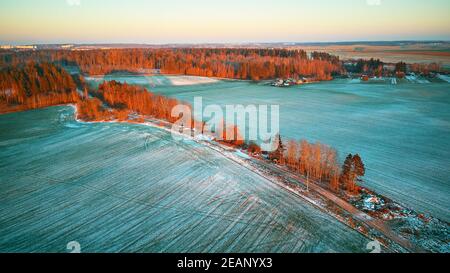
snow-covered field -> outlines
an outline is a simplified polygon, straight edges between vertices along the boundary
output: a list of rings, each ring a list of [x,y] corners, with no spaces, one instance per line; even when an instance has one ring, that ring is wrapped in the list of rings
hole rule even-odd
[[[153,88],[159,86],[186,86],[206,84],[210,84],[215,83],[220,81],[213,78],[194,76],[188,76],[166,75],[144,76],[128,74],[111,74],[113,75],[97,76],[87,76],[86,80],[99,84],[105,80],[116,80],[122,82],[132,83],[137,84],[144,86],[148,88]]]
[[[172,85],[178,86],[183,85],[188,85],[207,84],[214,83],[218,82],[218,80],[211,78],[206,77],[188,76],[167,76],[167,77],[170,81]]]
[[[289,192],[212,150],[191,140],[174,141],[168,132],[143,125],[100,123],[79,123],[74,120],[72,107],[54,107],[0,116],[0,226],[0,252],[66,252],[67,243],[74,240],[80,243],[82,252],[329,252],[365,252],[368,239]]]
[[[429,213],[445,221],[450,221],[450,84],[433,82],[424,84],[413,81],[403,80],[394,85],[390,81],[369,84],[348,80],[337,80],[282,89],[255,83],[232,81],[221,81],[217,83],[193,86],[156,86],[150,90],[191,102],[195,96],[201,96],[205,104],[276,104],[280,105],[280,122],[281,134],[286,138],[303,138],[313,141],[319,141],[336,147],[342,159],[349,153],[360,153],[367,167],[365,185],[399,202],[420,212]],[[141,83],[138,77],[131,83]]]

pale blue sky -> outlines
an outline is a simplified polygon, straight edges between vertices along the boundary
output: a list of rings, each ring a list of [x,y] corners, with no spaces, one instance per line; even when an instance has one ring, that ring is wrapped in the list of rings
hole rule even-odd
[[[208,0],[167,0],[161,1],[143,0],[0,0],[0,44],[33,43],[108,43],[112,42],[137,43],[254,42],[275,42],[347,41],[360,40],[408,40],[412,39],[427,40],[450,40],[450,0],[280,0],[228,0],[224,1]],[[370,5],[379,1],[380,5]]]

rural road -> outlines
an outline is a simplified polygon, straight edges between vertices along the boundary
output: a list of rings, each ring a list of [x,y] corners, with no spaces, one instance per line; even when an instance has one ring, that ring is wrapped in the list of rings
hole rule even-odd
[[[358,209],[346,201],[340,198],[333,193],[317,185],[310,180],[309,185],[309,190],[312,191],[329,200],[352,215],[355,219],[364,223],[370,227],[382,233],[389,239],[411,252],[426,252],[422,249],[421,249],[402,236],[396,233],[382,220],[374,218]],[[282,177],[284,177],[290,180],[289,182],[298,183],[302,183],[306,188],[306,179],[303,177],[290,171],[280,168],[279,166],[256,159],[251,159],[257,164],[263,165],[266,168],[272,172]],[[297,194],[302,197],[300,193]]]

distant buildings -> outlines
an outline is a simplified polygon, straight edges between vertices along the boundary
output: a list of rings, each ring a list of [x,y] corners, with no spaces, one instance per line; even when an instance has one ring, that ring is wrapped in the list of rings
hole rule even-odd
[[[271,83],[272,86],[277,87],[287,87],[295,85],[299,85],[311,82],[311,80],[307,78],[303,77],[299,79],[298,80],[290,78],[286,79],[278,79]]]
[[[33,45],[15,45],[17,46],[9,45],[2,45],[1,44],[0,49],[6,49],[11,50],[9,49],[26,50],[36,50],[37,48],[37,46]]]
[[[364,74],[362,75],[361,75],[360,79],[363,81],[369,81],[369,76]]]
[[[19,46],[14,46],[14,49],[32,50],[38,49],[37,48],[37,46],[33,45],[17,45]]]
[[[278,79],[270,84],[273,86],[278,87],[286,87],[291,86],[296,84],[294,80],[292,79],[288,79],[284,80],[282,79]]]
[[[72,44],[68,44],[66,45],[61,45],[61,49],[70,49],[74,47],[74,45]]]

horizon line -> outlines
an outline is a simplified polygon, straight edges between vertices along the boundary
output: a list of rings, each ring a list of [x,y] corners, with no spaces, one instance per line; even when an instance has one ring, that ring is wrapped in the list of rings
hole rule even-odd
[[[183,42],[161,43],[150,43],[128,42],[89,42],[85,43],[73,42],[69,42],[61,43],[63,42],[49,43],[6,43],[0,42],[0,46],[34,46],[57,45],[130,45],[153,46],[176,45],[240,45],[263,44],[283,44],[290,45],[288,44],[296,45],[319,44],[346,44],[369,43],[405,43],[410,42],[443,43],[450,43],[450,39],[407,39],[403,40],[401,39],[399,40],[346,40],[324,41],[291,42],[281,41],[272,42],[268,41],[256,42]]]

